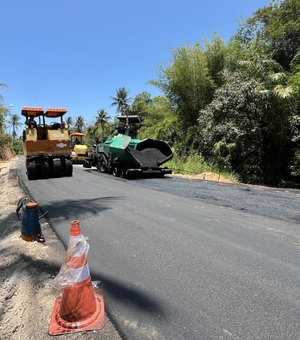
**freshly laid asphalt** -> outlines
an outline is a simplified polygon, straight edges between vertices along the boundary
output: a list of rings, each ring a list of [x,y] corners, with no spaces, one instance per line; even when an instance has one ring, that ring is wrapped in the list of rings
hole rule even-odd
[[[48,214],[50,222],[64,243],[68,244],[70,220],[78,219],[90,245],[89,262],[93,280],[101,280],[107,311],[125,338],[135,339],[300,339],[300,209],[300,191],[275,189],[253,186],[224,184],[175,178],[132,180],[124,180],[75,165],[73,177],[31,181],[27,180],[24,170],[24,160],[20,160],[18,175],[33,197]]]

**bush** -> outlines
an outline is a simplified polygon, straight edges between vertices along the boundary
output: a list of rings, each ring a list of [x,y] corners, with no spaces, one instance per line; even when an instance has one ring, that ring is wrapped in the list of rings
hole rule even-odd
[[[173,159],[168,162],[168,166],[175,172],[173,173],[192,174],[198,174],[210,170],[209,166],[201,155],[194,153],[188,156],[184,157],[180,157],[175,154],[173,158]]]

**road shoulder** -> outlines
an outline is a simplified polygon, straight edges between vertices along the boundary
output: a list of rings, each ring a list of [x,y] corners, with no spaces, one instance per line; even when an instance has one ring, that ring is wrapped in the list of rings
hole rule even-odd
[[[42,243],[34,242],[25,242],[20,237],[21,224],[15,212],[19,199],[25,195],[19,185],[16,173],[15,161],[9,161],[1,168],[0,179],[0,193],[1,197],[0,216],[0,266],[1,270],[0,303],[0,339],[50,339],[51,337],[48,333],[49,322],[55,299],[60,293],[52,287],[53,280],[64,260],[65,254],[64,247],[46,220],[41,220],[41,226],[46,242]],[[61,336],[70,339],[104,339],[116,340],[121,338],[107,316],[105,329],[95,332],[79,333]]]

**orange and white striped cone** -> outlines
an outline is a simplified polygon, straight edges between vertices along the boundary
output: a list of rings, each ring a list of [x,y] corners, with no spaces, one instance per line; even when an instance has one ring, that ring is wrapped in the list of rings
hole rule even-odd
[[[58,276],[61,275],[63,282],[63,294],[56,299],[50,322],[48,333],[51,335],[58,335],[60,334],[102,329],[105,324],[104,301],[102,293],[100,289],[95,289],[92,284],[89,268],[87,261],[87,256],[88,246],[84,238],[81,234],[79,221],[71,221],[70,237],[67,254],[68,253],[65,266],[62,266],[61,270]]]

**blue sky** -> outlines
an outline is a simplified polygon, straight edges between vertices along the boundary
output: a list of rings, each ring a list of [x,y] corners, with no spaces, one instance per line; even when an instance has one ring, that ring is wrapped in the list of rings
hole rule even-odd
[[[115,116],[115,108],[111,106],[111,97],[115,95],[116,89],[123,86],[128,88],[130,98],[143,91],[148,91],[154,96],[159,94],[158,90],[146,82],[157,78],[158,69],[161,64],[167,64],[171,59],[170,50],[185,45],[190,45],[211,37],[214,32],[227,42],[231,35],[235,33],[240,17],[250,17],[255,10],[268,4],[269,0],[253,0],[249,1],[233,0],[216,0],[212,1],[190,0],[0,0],[1,27],[0,81],[9,87],[1,90],[5,105],[13,104],[10,112],[19,114],[22,106],[64,107],[68,110],[67,116],[83,115],[88,123],[92,122],[98,109],[104,108],[111,116]]]

